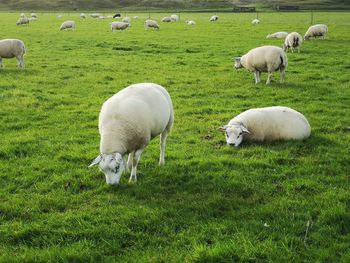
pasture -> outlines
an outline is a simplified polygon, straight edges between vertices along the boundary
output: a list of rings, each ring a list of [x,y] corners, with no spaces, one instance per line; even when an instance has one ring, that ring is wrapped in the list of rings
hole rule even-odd
[[[0,168],[0,262],[87,262],[91,261],[106,262],[350,262],[350,194],[349,190],[350,160],[350,49],[350,16],[348,12],[314,13],[314,23],[327,23],[329,30],[327,39],[304,41],[300,54],[287,53],[289,62],[285,83],[280,84],[278,71],[274,75],[275,82],[265,85],[267,74],[263,72],[261,84],[255,85],[253,74],[245,70],[234,71],[232,59],[255,47],[268,44],[282,46],[283,40],[265,38],[268,33],[283,31],[305,33],[310,24],[310,13],[261,13],[261,25],[250,25],[255,14],[219,14],[218,23],[209,23],[210,13],[183,13],[178,23],[160,23],[160,19],[168,14],[150,14],[159,22],[160,31],[144,30],[143,23],[149,13],[128,13],[131,17],[138,15],[139,19],[132,19],[132,27],[123,32],[110,32],[110,20],[80,19],[78,13],[62,14],[61,20],[51,13],[38,13],[39,19],[28,26],[15,26],[20,13],[0,13],[0,38],[20,38],[26,45],[25,70],[16,69],[16,59],[4,60],[5,69],[0,69],[0,111],[1,121]],[[99,153],[98,114],[103,102],[125,86],[141,82],[154,82],[166,87],[173,99],[175,114],[175,124],[168,138],[165,167],[158,167],[159,139],[153,140],[143,154],[138,169],[138,184],[128,184],[129,173],[123,175],[119,187],[106,186],[104,175],[96,168],[86,168]],[[312,133],[309,139],[297,142],[291,141],[244,143],[238,148],[226,146],[224,135],[216,129],[244,110],[273,105],[287,106],[302,112],[310,122]],[[59,32],[59,27],[64,20],[76,20],[76,31]],[[197,26],[188,26],[183,22],[187,19],[196,20]]]

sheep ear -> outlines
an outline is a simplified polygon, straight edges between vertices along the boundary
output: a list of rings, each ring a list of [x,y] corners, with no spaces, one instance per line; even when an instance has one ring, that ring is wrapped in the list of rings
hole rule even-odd
[[[244,133],[246,133],[250,134],[249,130],[245,127],[246,126],[241,125],[241,128]]]
[[[100,163],[102,159],[102,157],[100,154],[99,156],[94,159],[96,160],[92,160],[94,161],[88,166],[89,168],[96,165]]]
[[[228,125],[224,125],[226,126],[219,127],[218,130],[222,131],[226,131],[226,130],[228,127]]]

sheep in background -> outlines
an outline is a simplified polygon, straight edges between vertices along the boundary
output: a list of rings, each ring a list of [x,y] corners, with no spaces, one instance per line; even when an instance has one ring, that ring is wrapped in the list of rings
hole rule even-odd
[[[18,62],[18,67],[23,69],[25,68],[24,63],[24,58],[23,58],[26,52],[25,46],[23,42],[23,41],[16,39],[2,39],[4,40],[0,40],[0,68],[4,68],[2,61],[3,58],[12,58],[16,57],[16,58]]]
[[[118,184],[125,167],[123,155],[129,154],[127,163],[127,167],[132,169],[129,182],[137,182],[136,174],[138,162],[143,151],[152,139],[160,134],[160,157],[159,164],[163,166],[165,154],[166,138],[172,127],[174,119],[173,107],[171,99],[166,89],[159,85],[152,83],[139,83],[127,87],[117,93],[106,101],[103,105],[99,117],[99,130],[101,138],[100,145],[100,155],[93,161],[89,167],[99,164],[100,169],[105,173],[107,184]]]
[[[215,15],[211,16],[210,21],[210,22],[214,22],[218,20],[218,16]]]
[[[96,13],[92,13],[90,16],[93,18],[99,18],[100,14]]]
[[[270,34],[269,34],[265,37],[268,38],[272,38],[285,39],[288,34],[288,32],[278,32]]]
[[[174,14],[170,16],[171,20],[176,22],[177,21],[181,20],[180,19],[180,17],[178,15]]]
[[[147,19],[144,23],[144,24],[147,30],[149,28],[160,29],[159,26],[156,21],[149,19]]]
[[[36,13],[31,13],[31,17],[35,18],[39,18],[38,17]]]
[[[274,46],[261,46],[251,50],[246,54],[241,57],[235,58],[234,68],[238,69],[243,67],[252,72],[254,72],[255,78],[255,82],[256,84],[260,82],[260,72],[268,72],[268,78],[265,84],[269,84],[271,80],[273,72],[279,70],[281,77],[281,82],[283,82],[285,77],[285,71],[289,62],[285,53],[281,48]]]
[[[256,25],[260,23],[260,20],[258,19],[253,19],[251,23],[254,25]]]
[[[285,39],[285,41],[283,45],[283,50],[287,52],[290,49],[293,54],[296,47],[298,51],[299,54],[300,52],[300,47],[302,43],[302,37],[299,33],[295,32],[291,32],[293,33],[289,33]]]
[[[122,22],[127,23],[130,25],[131,25],[131,21],[130,17],[124,17],[122,20]]]
[[[328,29],[327,25],[323,24],[318,24],[316,25],[310,26],[306,33],[305,32],[304,39],[307,40],[312,37],[316,38],[317,36],[322,37],[323,40],[325,38],[327,33],[328,33]]]
[[[29,25],[30,20],[28,19],[30,18],[25,17],[21,17],[16,23],[16,25]]]
[[[26,17],[24,13],[21,13],[20,16],[20,18],[22,18]]]
[[[30,22],[37,21],[37,18],[34,17],[30,17],[29,20]]]
[[[85,19],[86,17],[85,13],[81,13],[80,16],[81,18]]]
[[[219,129],[225,132],[226,140],[227,144],[238,147],[242,142],[244,140],[262,141],[283,140],[302,140],[309,137],[311,130],[310,126],[306,118],[300,113],[291,108],[279,106],[275,106],[273,107],[259,108],[247,110],[230,120],[228,124]]]
[[[169,17],[163,17],[161,20],[161,22],[172,22],[172,19]]]
[[[184,22],[188,25],[196,25],[196,22],[192,20],[187,20]]]
[[[60,27],[60,31],[67,29],[70,29],[75,30],[76,26],[75,28],[75,22],[71,20],[69,20],[64,22],[63,22]]]
[[[129,27],[129,24],[128,23],[115,21],[116,22],[112,22],[111,25],[111,29],[113,33],[116,30],[124,30]]]
[[[132,17],[135,19],[136,19],[140,18],[137,16]]]

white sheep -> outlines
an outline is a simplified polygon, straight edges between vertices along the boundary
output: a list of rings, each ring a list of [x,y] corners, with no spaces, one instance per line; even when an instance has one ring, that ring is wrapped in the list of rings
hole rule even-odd
[[[21,13],[20,16],[20,18],[26,17],[24,13]]]
[[[164,162],[166,139],[172,127],[174,118],[173,108],[171,99],[166,89],[159,85],[152,83],[140,83],[129,86],[115,94],[104,103],[100,112],[99,119],[99,130],[101,138],[100,145],[100,155],[93,161],[89,167],[99,164],[100,169],[105,173],[107,184],[118,184],[122,173],[126,167],[123,158],[124,154],[129,154],[127,164],[128,169],[132,168],[129,182],[137,182],[136,174],[138,162],[143,151],[153,138],[160,135],[160,157],[159,164],[163,166]]]
[[[258,19],[254,19],[250,22],[255,25],[260,23],[260,20]]]
[[[285,39],[288,34],[288,32],[278,32],[270,34],[269,34],[265,37],[268,38],[272,38]]]
[[[210,22],[214,22],[218,20],[218,16],[215,15],[211,16],[210,21]]]
[[[81,18],[85,19],[86,17],[85,13],[81,13],[80,16]]]
[[[129,27],[129,23],[114,21],[116,22],[112,22],[111,25],[111,29],[113,33],[116,30],[124,30]]]
[[[29,25],[30,20],[28,19],[30,18],[25,17],[21,17],[16,23],[16,25]]]
[[[93,18],[99,18],[100,14],[98,13],[93,13],[89,15]]]
[[[288,63],[287,55],[281,48],[274,46],[262,46],[253,49],[241,57],[235,58],[234,66],[236,69],[244,67],[255,74],[255,82],[256,84],[260,82],[260,72],[268,72],[268,78],[265,84],[269,84],[271,80],[273,72],[279,70],[281,82],[283,82],[285,78],[285,71],[287,67]]]
[[[155,20],[147,19],[144,23],[144,24],[147,30],[149,28],[160,29],[158,24]]]
[[[228,124],[219,129],[225,132],[226,140],[227,144],[238,147],[242,142],[244,140],[262,141],[283,140],[302,140],[309,137],[311,129],[307,120],[304,115],[288,107],[276,106],[273,107],[259,108],[247,110],[230,120]]]
[[[16,57],[16,58],[18,62],[18,67],[22,68],[23,70],[25,67],[24,62],[24,58],[23,58],[26,52],[25,46],[23,42],[23,41],[16,39],[2,39],[4,40],[0,40],[0,68],[3,68],[4,66],[2,62],[3,57],[4,58],[12,58]]]
[[[188,25],[196,25],[196,22],[192,20],[187,20],[184,22]]]
[[[63,22],[60,27],[60,31],[67,29],[70,29],[75,30],[75,22],[71,20],[66,20],[68,21]]]
[[[325,38],[327,33],[328,33],[328,29],[327,25],[323,24],[319,24],[311,26],[310,26],[306,33],[305,32],[304,39],[306,40],[310,38],[310,37],[314,37],[315,38],[319,36],[323,39]]]
[[[300,47],[302,43],[302,37],[299,33],[295,32],[291,32],[286,36],[285,41],[283,45],[283,50],[286,52],[290,49],[293,54],[295,49],[296,47],[298,51],[299,54],[300,52]]]
[[[140,18],[137,16],[132,17],[135,19],[136,19]]]
[[[31,17],[38,18],[38,15],[35,13],[31,13]]]
[[[163,17],[161,20],[161,22],[172,22],[172,21],[171,17]]]
[[[179,21],[180,19],[180,17],[178,15],[174,14],[170,16],[171,20],[174,21]]]

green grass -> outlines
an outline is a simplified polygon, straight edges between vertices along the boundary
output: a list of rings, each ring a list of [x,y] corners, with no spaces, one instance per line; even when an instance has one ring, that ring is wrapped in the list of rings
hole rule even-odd
[[[282,41],[264,38],[269,33],[285,30],[305,33],[309,25],[309,14],[299,13],[261,14],[262,23],[256,27],[249,23],[255,14],[219,14],[220,20],[214,24],[207,22],[211,14],[182,14],[182,23],[160,24],[160,31],[145,30],[142,24],[147,14],[140,14],[127,31],[111,33],[108,20],[79,19],[77,14],[64,15],[60,21],[55,14],[40,14],[39,20],[26,27],[16,27],[17,13],[0,13],[0,38],[20,38],[26,43],[25,70],[17,70],[15,60],[3,60],[6,68],[0,71],[0,115],[1,119],[0,170],[0,262],[86,262],[91,261],[102,262],[350,262],[350,194],[349,190],[350,152],[350,90],[349,13],[315,13],[315,23],[325,23],[330,27],[327,40],[312,40],[304,43],[299,54],[288,54],[289,62],[285,83],[254,84],[254,75],[244,70],[234,71],[231,59],[263,44],[282,45]],[[128,175],[123,175],[120,186],[106,186],[104,175],[96,169],[87,169],[88,165],[99,153],[98,115],[102,102],[130,83],[155,82],[167,88],[172,97],[175,110],[175,124],[168,140],[165,167],[158,167],[158,137],[149,145],[141,158],[136,186],[127,183]],[[244,143],[239,149],[226,146],[224,136],[216,129],[246,109],[272,105],[289,106],[305,114],[313,128],[311,138],[301,142]],[[78,23],[76,32],[59,32],[58,28],[64,19],[74,19]],[[183,21],[189,18],[197,20],[197,27],[186,26]],[[308,220],[312,223],[305,238]],[[164,14],[157,14],[158,21]],[[263,73],[262,82],[268,77]]]

